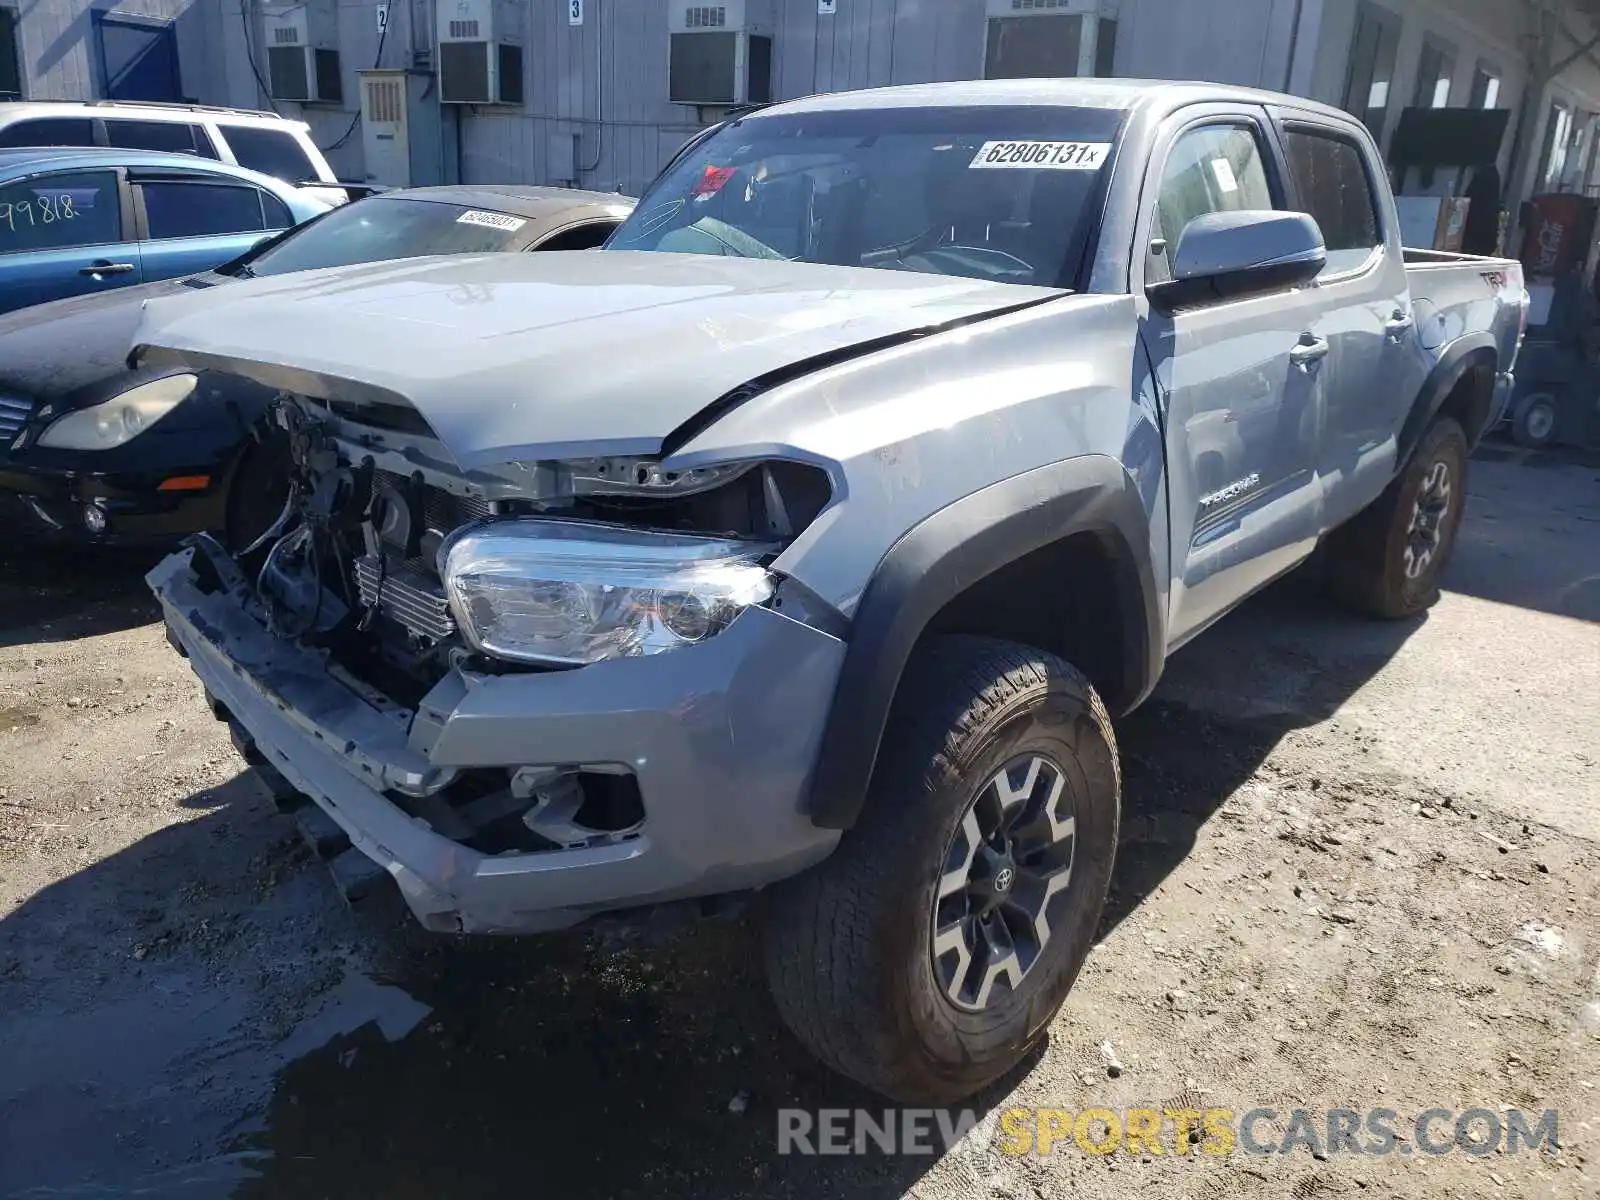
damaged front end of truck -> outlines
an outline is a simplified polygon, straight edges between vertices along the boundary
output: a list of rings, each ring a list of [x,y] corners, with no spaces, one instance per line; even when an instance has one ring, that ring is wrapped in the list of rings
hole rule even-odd
[[[825,714],[839,653],[835,613],[770,568],[782,548],[830,502],[830,477],[816,465],[766,460],[674,472],[655,458],[607,456],[514,462],[461,469],[418,412],[399,398],[358,403],[284,392],[268,416],[290,446],[290,499],[268,533],[236,554],[204,535],[149,574],[175,646],[191,660],[212,705],[283,802],[309,797],[334,824],[325,840],[392,874],[421,922],[439,931],[528,931],[565,926],[596,912],[743,890],[791,873],[826,854],[836,836],[808,824],[797,803],[817,734],[806,714]],[[334,863],[351,893],[369,886],[363,860]]]

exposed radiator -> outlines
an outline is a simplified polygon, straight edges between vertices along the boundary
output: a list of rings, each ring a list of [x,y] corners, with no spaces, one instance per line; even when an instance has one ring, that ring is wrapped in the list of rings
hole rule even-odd
[[[390,567],[385,571],[376,557],[363,556],[355,560],[354,573],[362,605],[370,609],[375,601],[380,612],[417,636],[433,642],[441,641],[453,635],[456,629],[447,601],[438,582],[410,563]]]

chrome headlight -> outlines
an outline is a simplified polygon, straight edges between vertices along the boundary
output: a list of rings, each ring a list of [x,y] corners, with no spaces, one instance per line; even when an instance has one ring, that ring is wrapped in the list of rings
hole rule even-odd
[[[495,657],[534,663],[578,665],[614,658],[654,654],[701,642],[726,628],[744,609],[765,603],[774,593],[775,578],[759,563],[774,547],[713,537],[635,530],[578,521],[533,518],[507,520],[462,530],[440,550],[440,573],[459,627],[472,646]]]
[[[195,374],[181,373],[146,382],[101,403],[64,415],[51,424],[38,439],[37,446],[73,450],[108,450],[121,446],[151,427],[193,392],[198,382]]]

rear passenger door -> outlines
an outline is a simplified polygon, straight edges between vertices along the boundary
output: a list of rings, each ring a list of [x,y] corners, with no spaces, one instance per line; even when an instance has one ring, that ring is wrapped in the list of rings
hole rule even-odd
[[[1324,372],[1326,415],[1317,469],[1322,483],[1324,529],[1340,524],[1380,491],[1393,472],[1399,428],[1423,380],[1427,366],[1415,352],[1414,321],[1398,234],[1385,195],[1383,169],[1369,140],[1352,121],[1348,126],[1282,108],[1277,111],[1294,207],[1314,217],[1323,232],[1328,260],[1317,281],[1324,331],[1332,346]]]
[[[264,238],[293,223],[286,207],[275,197],[250,184],[219,176],[133,173],[135,207],[141,233],[141,250],[148,280],[176,277],[210,269],[246,252]]]
[[[0,312],[54,300],[142,282],[141,260],[137,244],[132,238],[129,207],[119,171],[110,168],[39,173],[0,185]]]
[[[1147,170],[1130,283],[1140,310],[1141,336],[1160,398],[1169,473],[1170,544],[1173,579],[1169,603],[1169,636],[1175,645],[1202,629],[1243,597],[1299,562],[1313,548],[1318,528],[1317,447],[1322,404],[1321,358],[1328,350],[1319,328],[1320,303],[1313,288],[1206,301],[1166,314],[1149,305],[1144,289],[1170,279],[1169,265],[1189,222],[1208,213],[1287,208],[1282,164],[1265,109],[1209,105],[1186,109],[1162,126]]]

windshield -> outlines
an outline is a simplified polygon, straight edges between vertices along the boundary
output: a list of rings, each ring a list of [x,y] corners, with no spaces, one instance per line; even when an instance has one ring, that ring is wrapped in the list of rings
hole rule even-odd
[[[339,207],[247,259],[233,273],[260,277],[320,268],[436,254],[495,252],[517,248],[526,237],[524,218],[442,202],[378,196]]]
[[[607,250],[639,250],[766,258],[933,273],[1057,287],[1069,282],[1120,119],[1119,111],[1060,107],[925,107],[747,116],[710,137],[666,171],[607,245]]]

